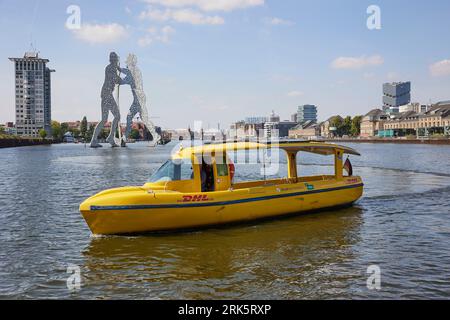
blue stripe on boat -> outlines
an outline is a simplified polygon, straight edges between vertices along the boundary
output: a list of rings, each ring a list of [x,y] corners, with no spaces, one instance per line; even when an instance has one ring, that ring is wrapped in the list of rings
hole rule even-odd
[[[259,201],[304,195],[327,192],[361,187],[365,184],[362,183],[355,185],[344,186],[333,188],[315,190],[284,194],[275,195],[252,198],[243,199],[226,201],[219,202],[197,203],[164,204],[156,205],[134,205],[112,206],[91,206],[91,211],[97,211],[120,210],[132,210],[151,209],[182,208],[201,207],[220,206]]]

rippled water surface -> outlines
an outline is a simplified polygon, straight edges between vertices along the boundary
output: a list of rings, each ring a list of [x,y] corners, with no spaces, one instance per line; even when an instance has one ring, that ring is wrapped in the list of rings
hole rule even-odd
[[[450,298],[450,147],[384,144],[348,144],[361,152],[363,157],[351,157],[355,173],[364,177],[365,195],[351,208],[299,216],[267,222],[179,234],[130,237],[92,237],[78,210],[79,204],[90,195],[107,188],[129,185],[142,185],[150,174],[166,159],[173,145],[151,148],[143,142],[121,149],[104,148],[95,150],[79,145],[61,145],[17,148],[0,150],[0,298],[66,298],[83,299],[134,298],[140,299],[205,298],[305,299],[380,298]],[[331,173],[330,158],[304,154],[299,158],[299,169],[302,174]],[[70,263],[81,267],[82,290],[71,292],[66,287],[67,267]],[[381,291],[367,289],[367,267],[374,264],[381,268]],[[241,173],[240,179],[260,179],[259,168],[250,166]],[[280,167],[281,177],[286,165],[282,163]]]

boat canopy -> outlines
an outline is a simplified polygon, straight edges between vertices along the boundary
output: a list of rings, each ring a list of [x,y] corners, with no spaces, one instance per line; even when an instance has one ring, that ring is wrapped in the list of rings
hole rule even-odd
[[[340,151],[345,154],[360,155],[357,151],[351,148],[331,143],[327,143],[311,141],[291,141],[289,142],[266,143],[250,142],[226,142],[206,144],[185,148],[181,147],[179,151],[173,155],[176,158],[189,158],[194,154],[206,154],[231,152],[241,150],[252,150],[276,148],[284,150],[289,153],[296,153],[301,151],[306,152],[323,155],[334,155],[336,151]]]

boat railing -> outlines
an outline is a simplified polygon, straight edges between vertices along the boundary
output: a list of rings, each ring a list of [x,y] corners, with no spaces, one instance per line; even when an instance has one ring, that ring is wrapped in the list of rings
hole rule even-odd
[[[299,183],[319,181],[328,181],[336,179],[334,175],[317,175],[315,176],[302,176],[295,178],[290,178],[286,177],[277,179],[267,180],[245,181],[234,183],[232,186],[233,190],[242,189],[260,187],[266,187],[270,186],[283,185]]]

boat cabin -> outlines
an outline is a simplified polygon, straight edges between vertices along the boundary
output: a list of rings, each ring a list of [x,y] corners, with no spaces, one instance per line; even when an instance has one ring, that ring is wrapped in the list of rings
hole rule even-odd
[[[212,192],[250,188],[262,186],[268,186],[299,183],[306,183],[315,181],[332,180],[338,181],[343,179],[343,154],[361,155],[351,148],[329,143],[313,142],[301,142],[281,142],[274,144],[267,144],[252,142],[241,142],[209,144],[185,148],[181,147],[175,154],[152,175],[148,183],[144,186],[150,189],[187,193]],[[234,183],[235,167],[228,153],[244,150],[253,150],[266,151],[282,149],[286,154],[288,172],[285,178],[242,182]],[[299,151],[323,155],[334,156],[334,175],[304,176],[299,177],[297,170],[297,155]]]

